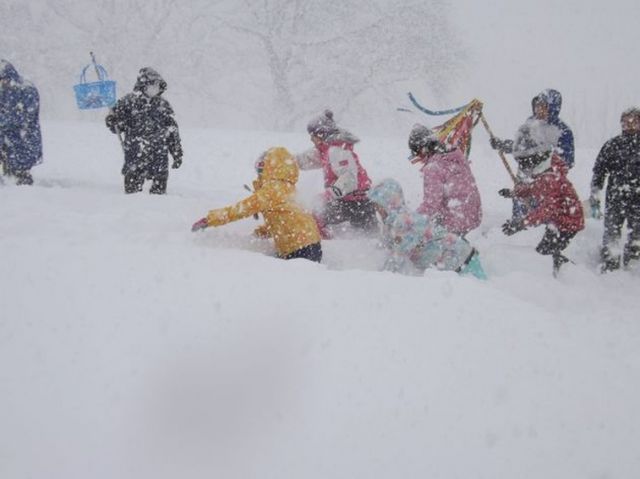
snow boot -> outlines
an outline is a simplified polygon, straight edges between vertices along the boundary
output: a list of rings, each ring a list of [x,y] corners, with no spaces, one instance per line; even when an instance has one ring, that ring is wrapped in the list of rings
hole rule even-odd
[[[21,170],[15,172],[16,181],[16,185],[32,185],[33,183],[33,179],[29,171],[27,170]]]
[[[557,277],[559,273],[559,271],[562,265],[570,261],[568,258],[563,255],[559,253],[553,255],[553,277]]]

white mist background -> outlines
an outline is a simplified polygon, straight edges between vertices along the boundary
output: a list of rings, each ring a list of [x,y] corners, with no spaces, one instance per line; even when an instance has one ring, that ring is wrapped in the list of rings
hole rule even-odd
[[[104,0],[97,2],[3,0],[0,4],[0,52],[41,89],[43,118],[100,121],[104,112],[79,112],[75,107],[72,88],[92,49],[118,83],[119,96],[131,91],[139,67],[154,66],[170,84],[166,96],[174,105],[180,125],[301,131],[309,117],[325,107],[333,108],[339,121],[358,134],[405,135],[416,120],[435,126],[441,119],[399,112],[395,108],[410,105],[405,95],[410,90],[429,108],[437,109],[458,106],[476,96],[485,102],[485,113],[497,135],[509,137],[530,112],[530,100],[540,89],[557,88],[564,96],[562,117],[574,130],[578,147],[597,147],[619,130],[619,113],[627,107],[639,103],[637,81],[640,66],[633,55],[638,41],[637,21],[640,5],[632,0],[594,1],[479,1],[468,0],[413,2],[400,0],[369,2],[354,0],[333,5],[318,1],[299,3],[289,0],[272,0],[264,2],[236,2]],[[282,60],[293,95],[280,102],[264,39]],[[295,17],[288,22],[279,23],[287,14]],[[293,49],[286,42],[296,40]]]

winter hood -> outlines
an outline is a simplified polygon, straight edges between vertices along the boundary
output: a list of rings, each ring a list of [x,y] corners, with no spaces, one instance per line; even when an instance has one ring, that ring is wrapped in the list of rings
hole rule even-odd
[[[20,82],[21,78],[14,66],[6,60],[2,59],[0,62],[0,80],[8,80],[16,82]]]
[[[145,67],[140,70],[134,87],[134,91],[143,92],[145,87],[150,84],[154,83],[158,83],[160,88],[159,94],[161,94],[166,90],[167,86],[166,82],[159,73],[152,68],[148,67]]]
[[[406,206],[403,191],[401,186],[395,179],[384,179],[370,190],[367,195],[370,200],[384,209],[388,214],[399,211],[406,208]]]
[[[260,179],[263,182],[273,180],[284,181],[293,184],[297,182],[299,175],[299,169],[296,161],[289,151],[283,147],[274,147],[263,153],[262,157],[264,164]]]
[[[545,89],[533,98],[531,103],[532,105],[532,111],[535,116],[535,104],[541,101],[547,104],[549,109],[549,121],[552,123],[556,122],[559,118],[560,113],[562,104],[562,97],[559,91],[552,89]]]

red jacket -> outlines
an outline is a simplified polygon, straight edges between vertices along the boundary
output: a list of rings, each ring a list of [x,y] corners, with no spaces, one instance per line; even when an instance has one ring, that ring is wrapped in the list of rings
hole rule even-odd
[[[528,203],[533,205],[524,220],[525,225],[532,226],[543,224],[553,225],[561,232],[576,232],[584,229],[584,215],[582,206],[574,187],[567,177],[567,168],[559,156],[553,154],[551,160],[551,166],[543,171],[533,175],[530,183],[518,183],[514,190],[514,195]]]

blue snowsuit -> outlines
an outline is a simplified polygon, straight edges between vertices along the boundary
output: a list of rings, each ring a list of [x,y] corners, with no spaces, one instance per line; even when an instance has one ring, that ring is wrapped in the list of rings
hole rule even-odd
[[[28,81],[21,77],[11,63],[5,60],[0,60],[0,157],[4,160],[7,173],[14,174],[27,173],[33,166],[42,162],[42,140],[39,119],[39,95],[37,89]]]

